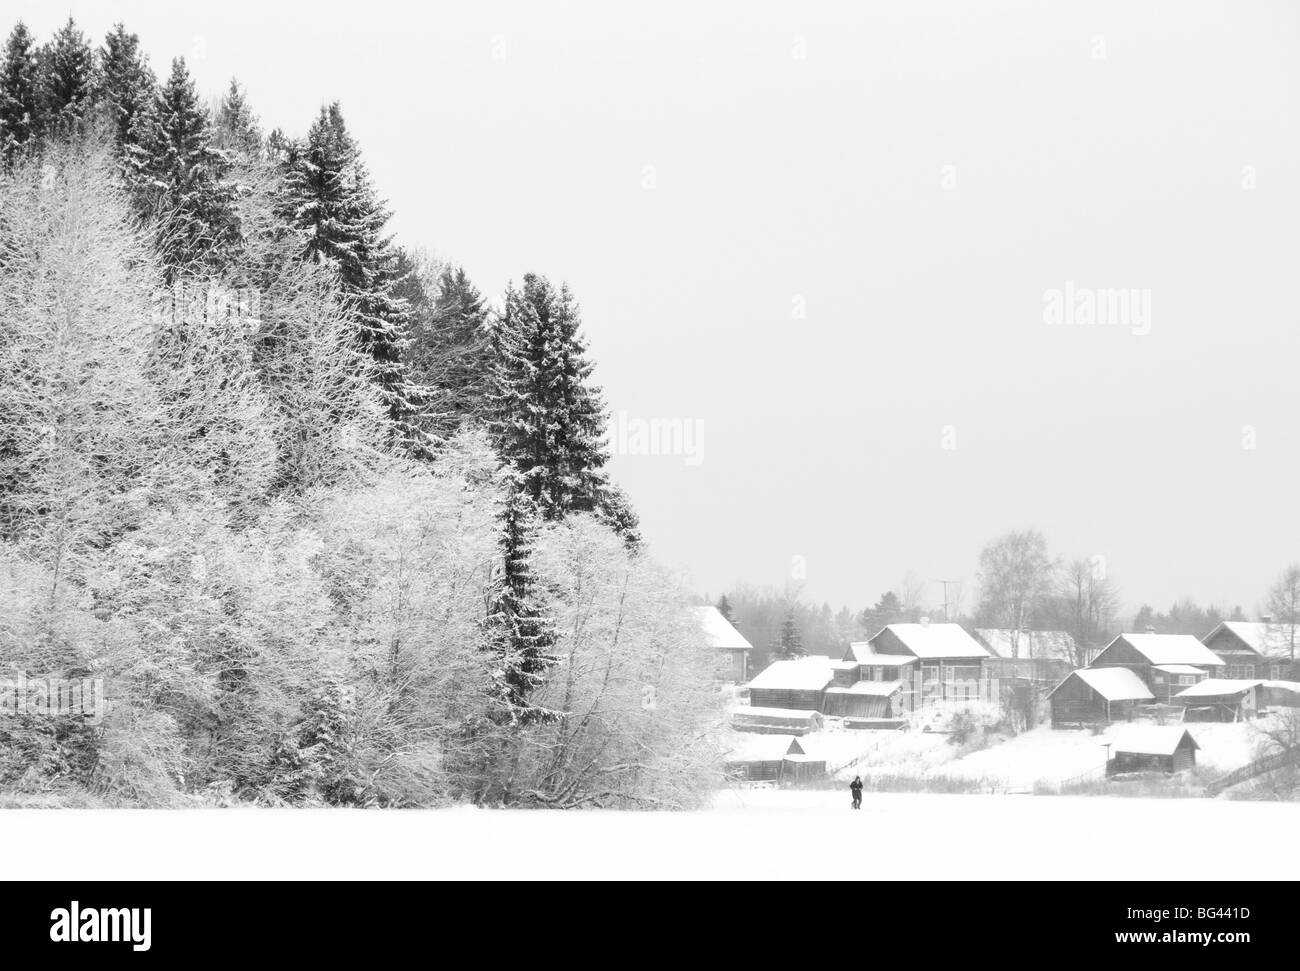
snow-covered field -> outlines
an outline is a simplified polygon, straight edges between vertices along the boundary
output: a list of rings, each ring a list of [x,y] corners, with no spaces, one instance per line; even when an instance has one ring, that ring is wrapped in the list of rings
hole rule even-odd
[[[1101,774],[1106,758],[1105,742],[1122,729],[1120,725],[1098,736],[1086,731],[1057,731],[1044,726],[963,756],[946,734],[914,732],[867,732],[825,731],[800,738],[805,751],[825,758],[837,779],[846,780],[855,774],[915,778],[935,775],[978,782],[1001,788],[1032,788],[1036,783],[1055,784],[1089,773]],[[1256,723],[1195,723],[1186,726],[1201,747],[1196,760],[1202,778],[1214,778],[1251,761],[1260,735]]]
[[[463,879],[511,877],[621,879],[739,879],[772,878],[891,880],[959,878],[984,879],[1290,879],[1300,872],[1300,843],[1276,840],[1268,853],[1223,851],[1225,833],[1288,833],[1300,818],[1296,804],[1217,800],[904,794],[867,794],[862,811],[850,811],[848,791],[732,790],[719,794],[712,810],[687,813],[588,811],[561,812],[458,809],[434,811],[259,810],[137,811],[6,811],[6,873],[118,879]],[[1186,852],[1164,853],[1153,871],[1152,841],[1155,836],[1185,840]],[[951,842],[942,835],[955,830],[963,835]]]

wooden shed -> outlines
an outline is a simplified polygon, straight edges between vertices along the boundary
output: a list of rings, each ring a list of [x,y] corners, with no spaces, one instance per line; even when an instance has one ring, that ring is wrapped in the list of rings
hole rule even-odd
[[[746,781],[780,781],[784,760],[789,754],[804,755],[804,750],[796,738],[789,735],[768,735],[748,738],[736,746],[726,757],[724,763],[728,774],[735,779]]]
[[[832,716],[879,719],[890,719],[899,714],[897,702],[904,688],[903,681],[878,681],[860,680],[847,687],[835,685],[825,691],[825,714]]]
[[[810,656],[802,658],[774,662],[752,679],[749,685],[750,704],[756,707],[810,711],[822,711],[825,690],[833,682],[833,670],[830,658],[822,656]]]
[[[1155,697],[1140,677],[1127,667],[1085,668],[1072,672],[1048,694],[1053,727],[1061,728],[1072,725],[1109,723],[1113,721],[1131,719],[1140,705],[1154,702]]]
[[[1183,720],[1187,722],[1238,722],[1257,716],[1263,706],[1264,681],[1251,679],[1231,679],[1209,678],[1183,690],[1174,696],[1174,702],[1184,706]]]
[[[826,762],[824,758],[808,753],[797,738],[786,735],[771,735],[744,739],[724,760],[727,774],[739,781],[767,781],[782,784],[799,784],[824,778],[826,774]]]
[[[1141,726],[1127,726],[1107,743],[1110,750],[1105,772],[1109,776],[1122,773],[1154,771],[1169,774],[1192,769],[1195,765],[1195,752],[1199,747],[1189,730],[1178,726]]]

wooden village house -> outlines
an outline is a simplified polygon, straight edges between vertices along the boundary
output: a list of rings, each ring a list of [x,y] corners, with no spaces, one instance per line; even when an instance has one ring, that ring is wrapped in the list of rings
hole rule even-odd
[[[703,632],[704,643],[717,654],[718,672],[723,681],[740,684],[747,680],[750,672],[750,660],[752,656],[752,646],[715,606],[697,606],[695,610],[696,619]]]
[[[1230,679],[1292,680],[1300,676],[1292,671],[1291,654],[1291,630],[1285,625],[1275,625],[1265,622],[1224,621],[1202,639],[1205,646],[1219,658],[1224,666],[1223,677]]]
[[[1107,724],[1113,721],[1131,719],[1143,705],[1154,703],[1156,697],[1140,676],[1126,667],[1090,668],[1074,670],[1048,694],[1052,724],[1056,728],[1087,724]]]
[[[866,668],[882,663],[876,657],[915,659],[915,667],[908,667],[909,676],[920,685],[920,703],[941,699],[948,700],[974,699],[978,693],[978,683],[984,675],[984,665],[991,657],[990,652],[959,625],[954,623],[922,623],[891,624],[885,627],[866,642],[870,653]]]
[[[819,712],[823,710],[824,693],[834,680],[831,658],[823,656],[807,656],[788,660],[775,661],[752,679],[749,684],[749,697],[751,706]]]
[[[1141,633],[1127,633],[1116,636],[1094,659],[1088,668],[1122,667],[1135,673],[1149,689],[1159,704],[1171,704],[1174,694],[1210,676],[1218,676],[1223,670],[1223,662],[1195,637],[1188,635]]]
[[[1065,631],[1003,629],[999,628],[976,628],[974,637],[993,655],[984,664],[984,676],[1004,680],[1024,680],[1056,684],[1074,668],[1077,655],[1074,639]]]

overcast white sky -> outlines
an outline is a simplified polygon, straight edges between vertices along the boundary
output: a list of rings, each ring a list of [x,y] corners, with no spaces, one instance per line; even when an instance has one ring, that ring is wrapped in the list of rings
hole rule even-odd
[[[1104,556],[1127,601],[1164,606],[1183,595],[1253,608],[1277,571],[1300,556],[1300,322],[1297,318],[1300,139],[1292,116],[1300,10],[1294,2],[907,2],[649,4],[332,2],[64,3],[4,1],[5,21],[21,16],[44,39],[70,11],[97,40],[117,18],[138,33],[159,72],[179,53],[211,94],[238,75],[266,125],[301,134],[322,102],[338,99],[391,206],[398,237],[460,262],[488,295],[529,270],[568,280],[579,298],[611,412],[703,423],[703,457],[618,455],[612,468],[631,493],[656,552],[714,595],[739,581],[780,586],[801,555],[810,597],[864,606],[904,576],[965,578],[970,596],[980,546],[1008,528],[1039,527],[1060,554]],[[1136,288],[1151,293],[1150,326],[1048,326],[1043,294],[1070,281],[1079,289]]]

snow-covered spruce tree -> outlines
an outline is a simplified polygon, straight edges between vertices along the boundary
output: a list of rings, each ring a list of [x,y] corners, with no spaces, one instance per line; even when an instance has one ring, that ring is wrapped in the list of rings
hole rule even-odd
[[[802,643],[802,635],[795,617],[794,608],[789,608],[781,625],[776,641],[772,648],[772,652],[777,658],[789,659],[803,656],[805,652]]]
[[[99,52],[98,91],[98,104],[108,121],[115,147],[119,154],[123,154],[136,136],[135,119],[148,110],[154,100],[157,83],[154,73],[140,47],[138,35],[127,32],[123,24],[117,23],[108,34]]]
[[[410,381],[403,362],[408,312],[405,302],[392,293],[398,278],[397,252],[384,228],[391,214],[377,196],[355,140],[347,130],[338,102],[322,108],[304,140],[284,152],[286,167],[286,214],[299,234],[305,255],[336,270],[343,295],[354,305],[361,345],[375,362],[374,372],[391,418],[405,429],[412,445],[419,439],[408,424],[417,409],[419,394]]]
[[[606,514],[607,521],[617,529],[628,530],[629,542],[636,545],[636,519],[624,495],[612,491],[604,466],[608,458],[604,442],[605,411],[599,388],[590,382],[593,366],[587,359],[578,308],[566,285],[557,290],[542,276],[527,274],[522,289],[508,287],[502,312],[490,327],[489,345],[495,360],[492,426],[497,447],[504,460],[518,473],[524,491],[547,521],[557,520],[571,512],[589,511]]]
[[[23,22],[19,21],[7,38],[0,63],[0,156],[6,164],[11,164],[18,153],[33,142],[39,131],[39,112],[38,89],[39,77],[37,55],[33,36]]]
[[[215,114],[215,146],[232,153],[258,158],[262,151],[263,137],[257,118],[248,102],[246,93],[236,79],[232,78],[228,89],[221,99]]]
[[[409,366],[413,381],[428,390],[428,401],[420,416],[420,424],[434,440],[446,440],[465,424],[484,424],[488,420],[490,397],[493,391],[493,358],[487,330],[488,306],[462,267],[430,266],[428,260],[417,255],[405,257],[407,281],[404,285],[412,291]]]
[[[80,132],[91,118],[97,89],[95,55],[89,42],[70,16],[67,22],[39,52],[39,97],[42,119],[42,133],[51,137],[62,137]]]
[[[233,212],[233,187],[226,178],[227,159],[213,147],[208,116],[200,102],[183,58],[173,59],[170,76],[146,111],[134,118],[132,139],[125,162],[126,177],[142,214],[156,227],[157,243],[170,285],[182,276],[217,274],[238,249],[238,228]]]
[[[534,503],[518,485],[513,476],[507,473],[498,524],[500,555],[498,570],[492,581],[486,623],[494,656],[493,678],[495,695],[503,702],[505,716],[511,724],[526,724],[555,717],[555,713],[532,703],[532,694],[541,684],[556,659],[552,651],[554,636],[550,620],[538,597],[529,561],[538,518]]]

